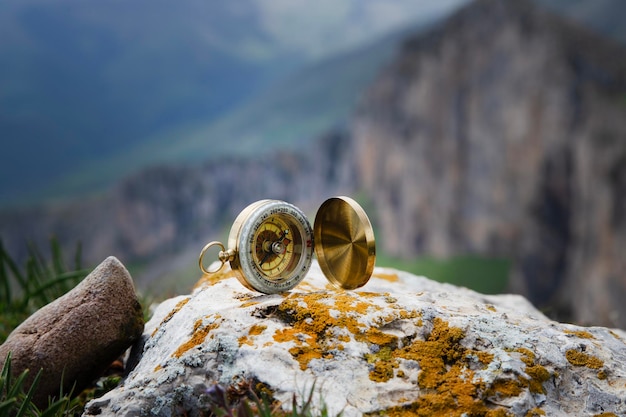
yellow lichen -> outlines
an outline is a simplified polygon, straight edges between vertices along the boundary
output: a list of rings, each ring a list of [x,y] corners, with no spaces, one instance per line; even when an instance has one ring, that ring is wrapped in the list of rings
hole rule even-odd
[[[603,380],[605,380],[607,378],[607,374],[605,370],[600,370],[597,375],[598,379]]]
[[[245,302],[241,304],[241,308],[246,308],[252,306],[257,305],[259,302],[255,300],[251,300],[246,302]]]
[[[382,279],[391,282],[395,282],[399,281],[399,278],[397,274],[393,273],[382,273],[380,272],[373,275],[374,277]]]
[[[314,345],[312,346],[300,345],[289,349],[290,354],[300,363],[301,370],[306,370],[310,361],[314,359],[322,359],[322,353],[318,347]]]
[[[533,408],[527,412],[525,417],[535,417],[544,416],[546,415],[545,411],[539,408]]]
[[[481,351],[479,351],[474,353],[477,357],[480,363],[487,365],[493,361],[494,356],[492,353]]]
[[[364,334],[365,339],[368,343],[380,346],[385,346],[397,343],[397,337],[383,332],[376,328],[373,328]]]
[[[566,352],[566,358],[572,365],[577,366],[584,366],[591,369],[599,369],[604,366],[604,362],[600,359],[595,357],[576,350],[571,349]]]
[[[386,294],[343,292],[330,296],[325,292],[311,293],[293,293],[287,296],[276,309],[275,315],[290,326],[276,330],[273,335],[274,343],[291,343],[289,351],[303,371],[308,368],[310,361],[333,357],[340,349],[338,342],[354,341],[368,344],[372,353],[365,354],[363,358],[370,366],[370,379],[381,384],[395,377],[407,378],[402,368],[403,364],[412,362],[418,365],[416,399],[407,399],[408,404],[383,410],[368,415],[411,416],[456,416],[467,415],[488,417],[509,416],[507,410],[485,399],[492,397],[500,399],[517,396],[527,389],[533,392],[544,392],[542,384],[552,376],[544,367],[536,363],[535,355],[529,349],[518,349],[526,366],[527,378],[500,380],[488,384],[478,378],[475,369],[491,364],[494,357],[493,353],[466,348],[461,342],[465,336],[463,329],[453,327],[443,320],[436,318],[426,325],[432,325],[432,329],[425,339],[420,338],[399,340],[397,336],[385,331],[386,326],[398,320],[410,320],[418,326],[424,326],[420,312],[403,310],[395,305],[396,300],[390,300]],[[396,310],[389,314],[375,315],[382,311],[381,302],[387,303],[385,309]],[[366,317],[375,318],[367,324]]]
[[[523,391],[522,386],[517,380],[510,379],[506,380],[496,380],[491,386],[485,395],[488,397],[505,398],[518,396]]]
[[[497,311],[495,307],[496,306],[494,306],[490,304],[488,304],[487,306],[486,304],[486,309],[490,311],[495,312]]]
[[[330,299],[327,293],[320,292],[307,294],[295,293],[290,295],[278,306],[276,314],[293,327],[275,331],[273,338],[276,343],[292,342],[294,346],[289,350],[300,365],[302,369],[306,369],[310,360],[325,357],[344,348],[337,345],[337,341],[346,343],[352,340],[363,342],[382,348],[389,345],[395,347],[397,343],[397,337],[384,332],[381,328],[387,324],[405,317],[416,317],[420,314],[416,312],[407,312],[398,308],[396,312],[376,319],[376,326],[370,327],[360,321],[364,317],[369,314],[383,309],[373,301],[387,298],[390,294],[381,294],[365,292],[353,293],[335,293]]]
[[[385,382],[394,377],[394,369],[398,368],[399,364],[395,361],[382,360],[374,361],[374,369],[370,372],[369,377],[372,381],[379,382]]]
[[[564,333],[569,334],[576,336],[580,338],[590,339],[594,339],[595,338],[592,334],[587,331],[579,331],[565,330]]]
[[[179,346],[178,349],[171,355],[178,358],[179,357],[189,350],[203,343],[210,331],[218,327],[221,321],[221,316],[217,314],[213,316],[214,320],[210,323],[206,325],[203,324],[203,319],[199,319],[195,322],[193,332],[191,338],[187,341]]]
[[[613,337],[622,342],[626,343],[622,337],[618,334],[611,330],[609,330],[609,332]]]
[[[248,334],[249,335],[240,337],[238,341],[240,346],[245,344],[250,345],[254,345],[253,341],[247,336],[251,336],[257,336],[261,334],[267,327],[266,325],[258,325],[256,324],[252,326],[251,327]]]
[[[211,274],[205,274],[197,281],[193,287],[193,291],[199,288],[215,285],[218,282],[227,279],[236,277],[233,272],[230,268],[221,268],[218,272]]]
[[[250,328],[249,335],[254,335],[252,336],[259,335],[268,327],[265,325],[261,325],[255,324]]]
[[[168,322],[181,308],[189,302],[190,298],[191,297],[187,297],[178,302],[175,307],[171,310],[155,329],[152,333],[151,336],[153,337],[161,326]]]
[[[594,417],[619,417],[615,414],[610,412],[607,412],[603,413],[594,415]]]
[[[521,388],[514,388],[515,382],[508,386],[504,383],[487,388],[485,383],[477,378],[469,363],[478,358],[480,362],[494,359],[493,355],[483,352],[478,352],[464,347],[460,341],[466,336],[462,329],[449,326],[445,321],[435,317],[432,330],[425,340],[416,340],[401,348],[390,349],[392,358],[387,358],[387,353],[382,351],[377,356],[369,356],[368,360],[375,360],[374,370],[370,374],[370,379],[383,382],[392,377],[395,368],[403,361],[416,361],[421,369],[418,377],[419,395],[414,402],[406,405],[389,408],[376,413],[366,414],[370,416],[378,415],[393,416],[459,416],[464,415],[496,417],[509,415],[505,408],[487,405],[485,398],[498,392],[501,397],[519,395]],[[398,376],[405,374],[398,370]]]
[[[521,383],[529,388],[530,392],[544,394],[547,392],[543,386],[543,383],[550,379],[551,375],[547,369],[541,365],[536,363],[536,358],[533,352],[526,348],[519,348],[515,350],[522,354],[521,360],[525,363],[526,367],[524,371],[530,378],[519,377]]]

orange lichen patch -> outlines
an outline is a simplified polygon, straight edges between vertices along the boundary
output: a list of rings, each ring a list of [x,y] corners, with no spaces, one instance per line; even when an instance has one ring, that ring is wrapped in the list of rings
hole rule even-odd
[[[609,330],[609,332],[612,336],[620,341],[624,342],[626,343],[622,337],[618,334],[611,330]]]
[[[347,335],[339,335],[338,337],[337,335],[337,340],[346,343],[350,341],[352,339]]]
[[[204,274],[196,283],[193,287],[193,290],[204,287],[213,285],[220,281],[231,278],[235,277],[233,271],[229,268],[224,267],[217,272],[213,274]]]
[[[590,333],[586,331],[580,331],[564,330],[564,333],[576,336],[580,338],[591,339],[595,339],[595,337]]]
[[[516,380],[509,379],[507,380],[497,380],[494,382],[486,393],[487,397],[505,398],[510,397],[518,396],[523,390],[521,384]]]
[[[402,406],[394,407],[374,413],[365,414],[369,416],[379,415],[392,416],[459,416],[463,415],[496,417],[509,415],[505,408],[487,404],[485,399],[497,392],[502,397],[519,395],[523,390],[515,385],[515,380],[510,383],[504,382],[488,387],[476,375],[469,365],[478,357],[480,362],[494,359],[492,354],[480,352],[464,347],[461,342],[465,335],[462,329],[449,326],[445,321],[435,317],[432,330],[425,340],[416,340],[403,348],[389,349],[389,360],[384,360],[385,351],[381,350],[376,356],[381,356],[375,364],[374,370],[370,374],[370,379],[383,382],[391,378],[395,368],[401,360],[415,361],[419,364],[420,372],[418,376],[419,396],[415,402]],[[367,357],[370,362],[374,359],[374,354]]]
[[[364,334],[364,338],[368,343],[380,346],[394,345],[397,344],[397,337],[383,332],[376,328],[372,328],[372,329]]]
[[[346,292],[330,294],[323,292],[305,294],[291,294],[278,306],[276,314],[293,327],[281,330],[277,330],[273,336],[274,340],[279,343],[290,342],[294,344],[290,351],[295,359],[299,361],[302,369],[306,369],[310,360],[318,358],[324,358],[338,350],[337,341],[346,343],[352,340],[363,342],[380,347],[397,344],[397,337],[386,333],[377,327],[385,325],[404,316],[409,317],[415,316],[419,313],[403,313],[399,308],[396,314],[391,314],[384,318],[375,319],[376,326],[371,327],[359,321],[371,313],[375,313],[383,309],[374,302],[388,296],[388,294],[368,293],[354,293]]]
[[[177,350],[171,355],[178,358],[186,352],[191,349],[203,343],[210,331],[218,327],[221,321],[221,316],[218,314],[216,314],[213,321],[205,326],[203,323],[203,319],[199,319],[195,322],[193,332],[191,338],[186,342],[179,346]]]
[[[386,292],[385,293],[369,292],[364,291],[360,291],[355,293],[356,295],[367,298],[377,298],[381,297],[381,296],[385,298],[390,297],[390,293]]]
[[[397,274],[393,273],[377,273],[372,276],[378,278],[391,282],[395,282],[399,281],[399,278]]]
[[[525,363],[526,367],[524,371],[530,378],[519,377],[520,382],[525,386],[527,386],[532,393],[539,393],[544,394],[547,392],[543,386],[543,383],[550,379],[552,375],[550,373],[546,368],[536,362],[535,354],[527,348],[519,348],[514,351],[522,354],[521,361]]]
[[[158,365],[154,368],[154,372],[158,372],[159,370],[163,369],[162,365],[158,364],[160,365]]]
[[[250,337],[248,336],[257,336],[261,334],[267,327],[268,326],[262,325],[256,325],[256,324],[251,327],[247,336],[243,336],[239,338],[239,344],[240,346],[244,344],[250,345],[253,346],[254,344]]]
[[[240,307],[243,308],[245,308],[253,306],[258,304],[259,302],[254,300],[250,300],[252,301],[249,301],[242,303]]]
[[[310,361],[314,359],[322,359],[322,353],[320,349],[316,346],[310,346],[302,345],[300,346],[296,346],[290,349],[289,350],[290,354],[300,363],[301,370],[306,370]]]
[[[481,351],[479,351],[474,353],[477,357],[480,363],[487,365],[493,361],[494,356],[492,353]]]
[[[422,405],[418,403],[412,403],[405,406],[400,406],[387,409],[381,412],[365,413],[364,416],[369,417],[379,416],[383,417],[459,417],[469,415],[473,417],[513,417],[514,415],[506,411],[506,409],[499,407],[488,410],[485,406],[485,411],[476,414],[472,414],[462,411],[459,407],[455,410],[447,407],[437,408],[431,409],[433,408],[424,409]]]
[[[303,338],[310,337],[312,336],[301,333],[301,331],[295,328],[288,328],[286,329],[279,329],[274,333],[273,338],[276,342],[280,343],[284,343],[294,341],[301,341],[299,335]]]
[[[255,324],[250,328],[249,335],[259,335],[268,327],[265,325],[259,325]]]
[[[544,416],[546,415],[545,411],[539,408],[533,408],[527,412],[525,417],[535,417]]]
[[[178,302],[176,305],[167,315],[154,330],[151,335],[153,337],[161,326],[168,322],[181,308],[189,302],[190,298],[191,297],[187,297]]]
[[[444,383],[445,376],[450,370],[446,364],[457,363],[466,355],[467,351],[459,342],[464,338],[464,334],[463,330],[459,328],[449,327],[447,323],[436,317],[433,323],[433,330],[425,341],[418,340],[408,346],[394,352],[394,357],[417,361],[420,365],[421,371],[418,377],[418,384],[421,388],[430,389],[435,389]],[[458,369],[452,372],[458,372]]]
[[[566,352],[566,358],[572,365],[577,366],[585,366],[591,369],[599,369],[604,366],[604,362],[598,358],[573,349]]]
[[[372,381],[379,382],[385,382],[394,377],[394,369],[398,368],[399,364],[395,361],[388,361],[381,360],[374,362],[374,369],[371,371],[369,376]]]
[[[413,310],[409,311],[408,310],[398,309],[397,311],[390,315],[382,317],[377,320],[378,324],[383,325],[392,321],[398,318],[405,320],[410,319],[421,318],[421,313],[417,311]],[[422,325],[420,319],[418,326],[421,327]]]
[[[388,304],[393,304],[397,302],[397,299],[393,297],[389,296],[386,296],[385,298],[385,302],[390,303]]]

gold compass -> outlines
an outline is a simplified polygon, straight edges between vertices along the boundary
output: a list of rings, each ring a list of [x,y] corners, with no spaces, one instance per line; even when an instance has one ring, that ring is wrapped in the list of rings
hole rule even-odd
[[[228,260],[238,280],[247,288],[268,294],[287,291],[302,281],[309,269],[315,251],[321,268],[330,282],[339,288],[354,289],[362,286],[370,279],[375,263],[375,241],[371,223],[361,206],[350,197],[334,197],[324,202],[317,212],[313,229],[302,211],[292,204],[277,200],[261,200],[251,204],[238,215],[231,228],[228,240],[228,250],[221,242],[211,241],[202,249],[199,259],[200,269],[206,274],[217,273]],[[218,256],[221,264],[217,270],[209,271],[204,267],[203,258],[208,249],[217,245],[221,250]]]

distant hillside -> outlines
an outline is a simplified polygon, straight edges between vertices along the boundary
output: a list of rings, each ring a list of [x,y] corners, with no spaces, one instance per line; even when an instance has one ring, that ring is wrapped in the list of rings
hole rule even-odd
[[[626,263],[623,250],[626,243],[626,47],[543,10],[526,0],[480,0],[456,13],[436,30],[406,41],[400,55],[371,86],[361,103],[352,130],[358,173],[375,209],[380,230],[377,240],[385,252],[408,258],[424,255],[447,257],[467,253],[512,258],[511,290],[525,294],[536,304],[578,322],[626,327]]]
[[[368,46],[325,59],[281,79],[224,116],[213,122],[188,124],[156,134],[142,144],[84,168],[78,176],[72,173],[55,182],[48,192],[56,196],[70,196],[87,192],[103,177],[109,184],[143,168],[155,165],[183,163],[199,163],[212,159],[236,156],[240,157],[269,156],[278,151],[298,151],[309,147],[316,138],[340,125],[345,124],[354,111],[356,104],[362,93],[378,74],[380,70],[397,52],[397,46],[408,33],[414,34],[426,29],[427,25],[413,27],[397,31]]]
[[[535,0],[539,5],[572,19],[620,42],[626,44],[626,2],[619,0]]]
[[[138,169],[145,163],[163,160],[174,162],[189,152],[176,150],[175,142],[195,142],[209,124],[296,69],[338,53],[359,47],[410,22],[429,20],[465,0],[438,2],[403,0],[383,4],[381,0],[347,1],[340,7],[332,3],[307,4],[245,0],[223,2],[144,0],[131,1],[107,0],[88,2],[73,0],[8,0],[0,2],[0,134],[3,147],[0,157],[0,206],[12,201],[37,201],[61,191],[68,193],[97,189],[113,182],[119,174]],[[209,158],[222,139],[208,137],[209,145],[202,155]],[[115,165],[129,153],[137,157],[122,165]]]

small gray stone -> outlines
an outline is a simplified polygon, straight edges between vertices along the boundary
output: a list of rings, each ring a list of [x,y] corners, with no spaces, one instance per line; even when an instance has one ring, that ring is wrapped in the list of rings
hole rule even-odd
[[[46,406],[49,396],[58,396],[63,381],[63,392],[67,392],[76,384],[74,391],[79,392],[105,370],[107,366],[141,336],[144,323],[141,306],[137,298],[131,276],[119,260],[114,257],[108,257],[79,284],[73,290],[37,311],[14,330],[0,347],[0,368],[9,352],[12,356],[12,370],[15,375],[29,368],[31,380],[40,368],[43,372],[34,401],[39,407]]]

